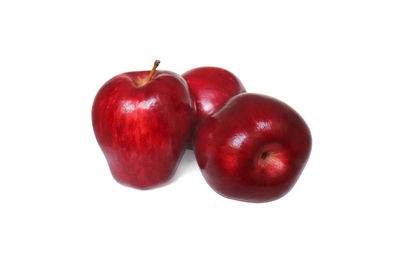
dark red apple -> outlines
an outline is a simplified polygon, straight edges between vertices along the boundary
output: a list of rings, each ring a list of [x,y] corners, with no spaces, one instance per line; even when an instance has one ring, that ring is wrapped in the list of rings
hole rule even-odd
[[[232,97],[238,94],[246,92],[246,91],[239,79],[233,74],[225,69],[214,67],[200,67],[188,71],[182,75],[188,84],[190,90],[196,105],[196,113],[198,122],[202,120],[202,119],[218,110]]]
[[[177,74],[167,71],[154,71],[160,61],[156,61],[153,71],[144,71],[123,73],[109,80],[99,91],[94,101],[92,109],[92,119],[94,131],[98,142],[105,155],[114,178],[122,184],[137,188],[144,189],[156,186],[167,182],[173,175],[182,156],[193,126],[195,119],[194,107],[187,84],[183,78]]]
[[[298,113],[285,103],[271,97],[255,94],[246,94],[234,96],[218,111],[203,120],[196,131],[194,147],[196,158],[203,175],[210,186],[217,192],[226,197],[238,200],[252,202],[265,202],[274,200],[283,196],[293,187],[305,166],[310,154],[312,141],[310,131],[305,122]]]

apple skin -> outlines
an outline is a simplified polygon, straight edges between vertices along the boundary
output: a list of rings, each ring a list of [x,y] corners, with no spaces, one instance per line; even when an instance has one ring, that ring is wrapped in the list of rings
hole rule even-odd
[[[246,92],[246,91],[239,79],[233,74],[225,69],[214,67],[199,67],[185,72],[182,76],[187,82],[196,106],[196,110],[197,122],[199,122],[206,117],[220,109],[232,96]]]
[[[103,85],[95,98],[92,109],[92,121],[96,138],[106,158],[113,176],[119,183],[139,189],[145,189],[160,185],[171,179],[183,154],[195,120],[195,111],[187,84],[181,76],[172,72],[164,71],[156,71],[150,81],[146,82],[150,72],[146,71],[124,73],[116,76]]]
[[[204,177],[208,184],[218,193],[228,198],[250,202],[266,202],[278,199],[287,193],[293,187],[306,164],[311,151],[312,140],[310,130],[305,122],[298,113],[285,103],[271,97],[255,94],[246,93],[233,97],[218,111],[203,120],[197,130],[194,141],[194,149],[197,161]]]

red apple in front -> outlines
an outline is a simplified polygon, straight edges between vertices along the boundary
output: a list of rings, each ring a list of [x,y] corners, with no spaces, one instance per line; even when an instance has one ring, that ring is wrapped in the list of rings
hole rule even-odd
[[[265,202],[274,200],[283,196],[293,187],[305,166],[310,154],[312,141],[310,131],[305,122],[298,113],[285,103],[271,97],[255,94],[241,94],[230,99],[219,111],[204,119],[197,129],[194,146],[196,158],[203,175],[210,186],[217,192],[226,197],[238,200],[252,202]]]
[[[246,91],[241,82],[235,75],[225,69],[214,67],[199,67],[186,72],[182,75],[188,84],[190,90],[196,106],[196,111],[197,123],[206,117],[220,109],[232,96],[246,92]]]
[[[123,73],[109,80],[99,91],[94,101],[92,109],[92,119],[94,131],[98,142],[106,157],[112,174],[117,181],[125,185],[141,189],[153,187],[167,182],[173,175],[182,156],[195,119],[194,108],[186,82],[182,77],[174,73],[166,71],[154,71],[159,62],[156,62],[152,71],[144,71]]]

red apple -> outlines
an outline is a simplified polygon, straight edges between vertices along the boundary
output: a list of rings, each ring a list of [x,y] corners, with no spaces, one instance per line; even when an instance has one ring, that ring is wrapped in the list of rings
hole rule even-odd
[[[226,197],[238,200],[252,202],[265,202],[274,200],[283,196],[293,187],[305,166],[311,151],[311,136],[308,126],[298,113],[285,103],[271,97],[255,94],[241,94],[230,99],[219,111],[204,119],[197,129],[194,146],[196,158],[203,175],[210,186],[217,192]]]
[[[99,91],[94,101],[92,111],[92,119],[94,131],[98,142],[105,155],[114,178],[122,184],[137,188],[144,189],[156,186],[167,182],[173,175],[182,156],[195,120],[194,108],[187,84],[183,78],[177,74],[167,71],[154,71],[160,61],[156,61],[152,71],[144,71],[123,73],[109,80]]]
[[[182,75],[187,82],[196,106],[197,123],[199,122],[204,118],[220,109],[230,98],[238,94],[246,92],[246,91],[239,79],[233,74],[225,69],[214,67],[200,67],[188,71]]]

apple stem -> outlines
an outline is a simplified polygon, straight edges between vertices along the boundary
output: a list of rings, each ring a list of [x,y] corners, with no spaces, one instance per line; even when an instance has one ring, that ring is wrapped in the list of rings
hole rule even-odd
[[[153,67],[148,77],[147,82],[149,82],[152,78],[154,74],[156,69],[160,63],[160,60],[155,60]]]

